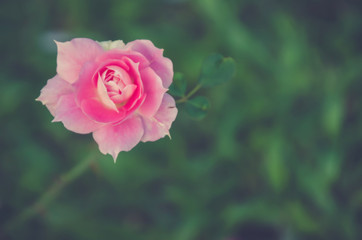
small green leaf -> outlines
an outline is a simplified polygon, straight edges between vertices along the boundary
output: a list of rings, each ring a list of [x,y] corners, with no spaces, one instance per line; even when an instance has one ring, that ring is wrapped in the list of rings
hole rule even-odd
[[[210,87],[223,83],[230,80],[233,76],[235,71],[235,62],[232,58],[228,57],[223,57],[222,55],[218,54],[213,54],[208,57],[208,59],[207,57],[203,63],[201,73],[199,80],[199,81],[203,86]]]
[[[169,94],[173,95],[174,96],[182,97],[185,96],[185,95],[187,84],[186,80],[184,78],[182,73],[177,72],[174,76],[173,82],[169,88]]]
[[[201,119],[205,117],[209,108],[209,102],[206,97],[201,96],[197,96],[199,97],[196,97],[187,101],[185,107],[186,112],[192,117],[196,118],[197,119]]]

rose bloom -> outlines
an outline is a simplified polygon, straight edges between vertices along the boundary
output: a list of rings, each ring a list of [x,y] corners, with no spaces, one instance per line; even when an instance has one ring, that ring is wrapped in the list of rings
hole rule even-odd
[[[93,133],[93,137],[98,144],[100,151],[104,154],[111,154],[115,161],[120,151],[129,151],[140,142],[155,141],[169,134],[169,130],[177,114],[177,110],[174,99],[166,93],[173,79],[173,66],[171,60],[163,56],[163,50],[155,47],[150,40],[135,40],[125,45],[122,41],[97,42],[87,38],[77,38],[64,43],[56,42],[58,50],[57,61],[57,74],[48,81],[37,100],[43,103],[54,117],[54,122],[62,122],[68,130],[82,134]]]

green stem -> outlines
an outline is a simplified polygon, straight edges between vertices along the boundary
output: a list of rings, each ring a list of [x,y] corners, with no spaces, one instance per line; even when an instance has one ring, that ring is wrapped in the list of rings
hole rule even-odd
[[[193,89],[185,96],[181,98],[176,101],[177,104],[186,102],[189,98],[195,94],[202,86],[202,84],[197,84],[199,85],[196,85],[194,89]]]
[[[94,159],[93,155],[87,157],[77,165],[71,169],[66,173],[59,178],[59,180],[55,181],[51,187],[32,205],[23,210],[23,211],[12,219],[7,223],[6,223],[4,227],[6,231],[11,231],[18,227],[38,214],[44,211],[49,204],[56,198],[65,186],[72,182],[76,179],[83,173],[87,170],[90,164]]]

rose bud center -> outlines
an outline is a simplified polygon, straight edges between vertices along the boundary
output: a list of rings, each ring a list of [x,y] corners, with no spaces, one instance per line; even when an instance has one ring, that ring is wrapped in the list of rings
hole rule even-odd
[[[115,104],[117,108],[124,106],[133,94],[137,88],[137,85],[135,85],[133,79],[131,79],[128,73],[123,69],[117,66],[107,66],[103,72],[98,73],[98,84],[103,83],[109,98]]]

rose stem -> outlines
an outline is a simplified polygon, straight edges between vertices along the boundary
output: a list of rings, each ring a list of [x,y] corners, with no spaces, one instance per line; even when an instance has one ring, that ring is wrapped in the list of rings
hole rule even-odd
[[[200,89],[202,86],[203,85],[200,84],[196,85],[194,89],[193,89],[185,96],[181,98],[176,101],[177,105],[179,103],[183,103],[185,102]]]
[[[90,163],[94,160],[94,156],[90,155],[82,161],[60,177],[59,180],[55,181],[51,187],[32,205],[23,210],[23,211],[8,222],[4,227],[5,230],[10,231],[14,229],[43,211],[59,194],[65,186],[72,182],[76,179],[83,173],[87,170],[90,165]]]

